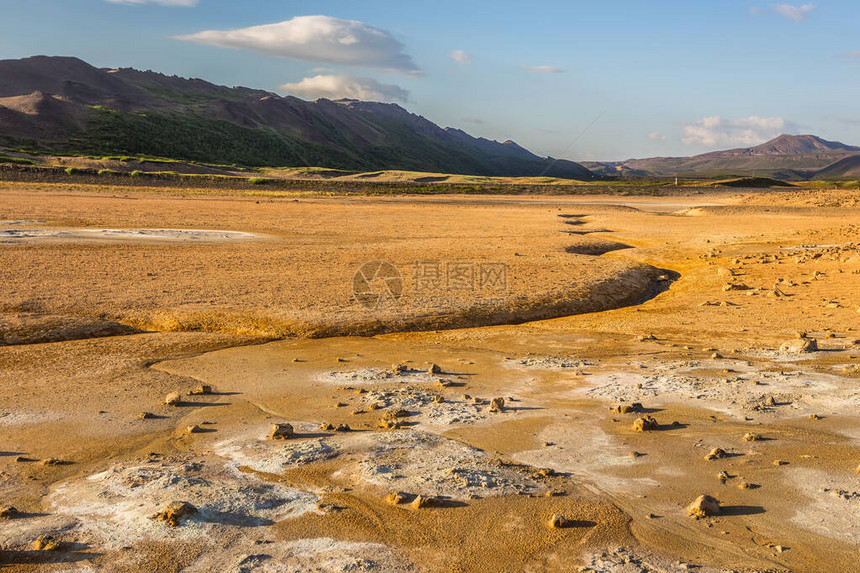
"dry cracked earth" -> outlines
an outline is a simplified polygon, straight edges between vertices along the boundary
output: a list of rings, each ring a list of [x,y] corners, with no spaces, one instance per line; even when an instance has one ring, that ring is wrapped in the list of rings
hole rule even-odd
[[[860,210],[849,191],[702,191],[651,197],[590,196],[248,197],[132,189],[6,184],[0,190],[0,568],[11,571],[851,571],[860,555]]]

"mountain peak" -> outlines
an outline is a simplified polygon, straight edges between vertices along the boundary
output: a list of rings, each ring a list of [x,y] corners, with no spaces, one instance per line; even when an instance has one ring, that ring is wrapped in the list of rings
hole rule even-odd
[[[750,148],[750,151],[756,154],[793,154],[823,152],[846,151],[860,151],[860,148],[850,146],[842,143],[825,140],[817,136],[809,134],[794,135],[786,134],[782,134],[777,137],[763,144]]]

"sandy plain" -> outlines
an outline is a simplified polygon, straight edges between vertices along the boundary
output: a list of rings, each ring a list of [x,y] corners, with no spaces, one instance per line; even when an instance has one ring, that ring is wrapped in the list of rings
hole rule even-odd
[[[860,555],[860,207],[850,191],[693,191],[653,197],[557,196],[256,197],[157,190],[15,183],[0,189],[0,396],[0,504],[18,511],[0,522],[3,567],[11,571],[683,571],[851,571]],[[187,501],[198,510],[173,528],[150,517],[173,501]],[[684,508],[703,493],[721,501],[721,514],[693,520]],[[432,499],[437,508],[391,503],[385,498],[396,491]],[[813,353],[779,348],[800,333],[819,346]],[[290,423],[297,435],[284,441],[266,438],[274,423]],[[652,415],[658,429],[637,433],[633,422]],[[400,428],[379,428],[384,415],[400,411]],[[547,527],[553,513],[566,517],[569,527]],[[171,391],[183,394],[180,406],[162,404]],[[59,545],[50,551],[32,545],[40,536]],[[491,412],[490,399],[505,397],[503,411]],[[615,406],[635,403],[640,411],[624,413]],[[188,395],[203,384],[213,393]]]

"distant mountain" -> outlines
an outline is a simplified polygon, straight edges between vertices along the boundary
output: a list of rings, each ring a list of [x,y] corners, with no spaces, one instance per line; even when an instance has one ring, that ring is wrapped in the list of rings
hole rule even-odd
[[[660,157],[645,159],[634,159],[618,162],[583,163],[598,174],[609,175],[670,177],[680,176],[685,177],[766,176],[781,179],[802,180],[825,176],[825,170],[829,177],[838,178],[851,176],[835,165],[844,160],[860,155],[860,147],[825,140],[813,135],[791,135],[783,134],[772,140],[754,147],[717,151],[690,157]]]
[[[322,99],[312,102],[255,89],[218,86],[205,81],[130,69],[98,69],[76,58],[39,56],[25,59],[0,61],[0,146],[92,155],[142,154],[162,157],[253,166],[315,166],[365,171],[389,169],[503,176],[546,176],[589,180],[596,176],[577,162],[538,157],[510,140],[502,143],[472,136],[460,130],[441,127],[394,104]]]

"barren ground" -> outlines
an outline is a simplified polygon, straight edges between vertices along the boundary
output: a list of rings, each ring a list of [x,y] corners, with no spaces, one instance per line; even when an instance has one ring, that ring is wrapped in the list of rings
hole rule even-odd
[[[850,191],[707,192],[668,197],[344,197],[253,198],[120,188],[3,184],[0,201],[0,506],[15,506],[19,513],[0,521],[0,564],[11,571],[478,571],[522,570],[669,571],[846,571],[855,569],[860,539],[860,209]],[[175,500],[198,508],[173,528],[150,517]],[[721,501],[721,514],[695,520],[684,509],[702,493]],[[438,508],[388,503],[386,496],[398,492],[434,499]],[[802,333],[819,345],[816,352],[794,353],[780,347]],[[272,423],[290,423],[296,436],[285,440],[267,439]],[[653,415],[657,430],[634,432],[634,419]],[[31,546],[41,534],[61,542],[55,551]],[[399,429],[378,427],[387,412],[399,412]],[[568,528],[547,527],[553,513],[571,520]],[[162,404],[174,390],[183,393],[178,407]],[[623,414],[615,405],[639,403],[642,411]],[[490,399],[505,397],[503,411],[491,412]],[[213,393],[188,395],[204,383]]]

